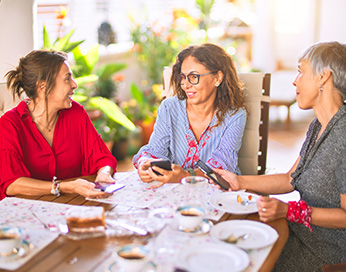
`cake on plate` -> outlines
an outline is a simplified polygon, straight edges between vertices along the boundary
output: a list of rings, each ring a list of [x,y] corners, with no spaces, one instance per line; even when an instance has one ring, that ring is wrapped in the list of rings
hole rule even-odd
[[[103,207],[89,206],[91,207],[81,206],[77,206],[68,210],[65,216],[67,225],[70,232],[104,232],[105,228],[105,212]]]

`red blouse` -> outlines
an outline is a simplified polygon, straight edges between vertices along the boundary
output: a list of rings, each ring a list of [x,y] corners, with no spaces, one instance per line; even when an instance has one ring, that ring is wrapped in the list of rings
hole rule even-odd
[[[94,127],[89,117],[81,105],[73,101],[71,108],[59,111],[59,116],[55,127],[52,148],[37,128],[30,115],[26,102],[22,101],[18,106],[4,114],[0,119],[0,199],[6,197],[5,191],[9,184],[21,177],[29,177],[37,179],[51,181],[54,175],[59,179],[64,179],[87,175],[97,174],[98,169],[104,166],[111,166],[115,172],[117,162],[108,149]]]

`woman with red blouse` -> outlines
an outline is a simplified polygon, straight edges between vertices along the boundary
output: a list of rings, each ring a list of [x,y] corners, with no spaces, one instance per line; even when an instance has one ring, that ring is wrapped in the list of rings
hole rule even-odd
[[[18,67],[6,74],[8,87],[14,95],[19,97],[24,93],[29,99],[20,102],[18,106],[7,112],[0,119],[0,199],[18,194],[25,195],[36,195],[68,193],[77,193],[89,198],[98,198],[110,195],[95,189],[94,183],[78,178],[68,182],[59,183],[59,180],[89,175],[97,175],[95,181],[114,183],[112,176],[117,164],[116,160],[111,154],[95,129],[83,107],[71,99],[77,84],[74,79],[65,53],[45,50],[34,50],[25,57],[20,59]]]

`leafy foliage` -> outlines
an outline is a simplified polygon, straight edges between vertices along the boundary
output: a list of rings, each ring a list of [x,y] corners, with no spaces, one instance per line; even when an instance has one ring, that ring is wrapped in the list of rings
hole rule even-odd
[[[70,42],[70,39],[73,34],[75,30],[76,29],[71,30],[67,35],[61,38],[57,38],[53,43],[50,40],[49,35],[44,25],[43,27],[43,49],[52,49],[56,51],[62,51],[68,53],[70,52],[84,42],[85,40],[74,42]]]

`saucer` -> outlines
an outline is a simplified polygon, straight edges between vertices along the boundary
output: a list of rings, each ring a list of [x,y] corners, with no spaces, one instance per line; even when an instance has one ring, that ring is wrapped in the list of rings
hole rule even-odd
[[[176,221],[174,225],[173,224],[173,228],[181,232],[192,234],[200,235],[201,234],[205,234],[209,233],[213,225],[212,221],[207,219],[203,219],[202,223],[196,228],[195,229],[191,229],[181,228]]]
[[[126,271],[120,268],[116,261],[112,263],[107,267],[106,272],[126,272]],[[157,265],[153,262],[151,261],[147,263],[143,269],[142,272],[156,272],[157,268]]]
[[[20,258],[24,258],[34,247],[31,243],[26,240],[22,240],[21,246],[19,248],[15,248],[15,249],[12,254],[4,256],[5,255],[0,255],[0,260],[3,261],[14,261]]]

